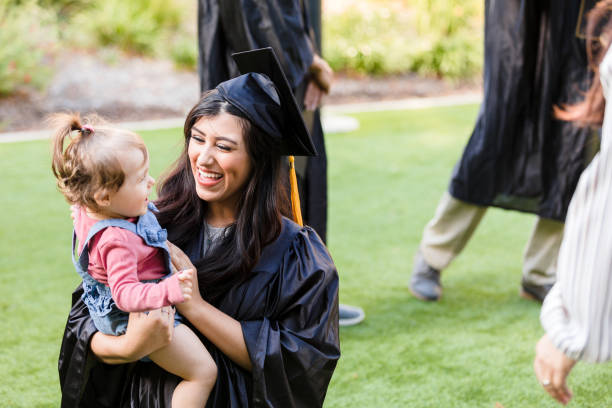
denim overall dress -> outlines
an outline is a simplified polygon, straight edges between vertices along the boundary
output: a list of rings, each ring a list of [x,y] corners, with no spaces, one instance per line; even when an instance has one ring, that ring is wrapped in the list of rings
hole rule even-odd
[[[166,243],[167,237],[167,231],[161,228],[153,212],[157,212],[157,208],[149,202],[147,212],[138,218],[137,224],[121,219],[108,219],[99,221],[90,228],[77,263],[74,256],[76,240],[76,234],[73,230],[72,249],[72,257],[76,270],[82,278],[84,291],[82,298],[89,310],[90,315],[96,327],[100,332],[111,335],[120,335],[126,332],[128,317],[128,313],[119,309],[112,298],[110,287],[97,281],[87,272],[89,259],[88,251],[90,239],[100,231],[108,227],[117,227],[125,229],[141,237],[147,245],[163,250],[167,271],[171,271],[169,250]],[[145,282],[158,282],[172,274],[168,274],[159,279]],[[175,314],[175,327],[180,321],[179,315]]]

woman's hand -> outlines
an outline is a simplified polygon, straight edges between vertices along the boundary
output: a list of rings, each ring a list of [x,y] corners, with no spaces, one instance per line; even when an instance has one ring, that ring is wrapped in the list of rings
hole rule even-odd
[[[557,349],[547,335],[544,335],[538,342],[536,346],[536,355],[534,361],[534,370],[538,380],[546,392],[547,392],[556,400],[564,405],[568,403],[572,397],[572,393],[567,386],[566,379],[576,362]]]
[[[136,312],[130,313],[127,327],[126,336],[127,347],[131,352],[134,359],[137,360],[167,345],[171,342],[174,332],[174,316],[175,312],[173,307],[168,306],[147,312]]]
[[[329,93],[333,80],[333,71],[327,62],[319,56],[315,54],[309,70],[312,80],[308,84],[304,98],[304,105],[307,110],[313,111],[320,105],[322,98],[325,94]]]
[[[189,281],[192,289],[189,296],[185,298],[185,302],[176,305],[179,311],[189,319],[190,310],[197,304],[203,301],[200,294],[197,277],[196,269],[186,254],[179,248],[169,241],[167,241],[171,259],[172,265],[179,274],[179,281],[181,285],[189,286]]]
[[[313,61],[309,69],[311,75],[313,80],[324,93],[329,93],[333,80],[333,70],[325,60],[318,55],[316,53],[313,58]]]
[[[126,334],[119,336],[110,336],[99,332],[94,335],[91,342],[91,348],[94,354],[102,361],[108,364],[120,364],[136,361],[153,352],[169,344],[172,340],[174,329],[174,309],[170,306],[146,312],[131,312],[129,317]]]
[[[165,241],[168,246],[172,265],[178,273],[183,270],[190,269],[194,270],[196,269],[187,255],[179,248],[175,245],[169,241]]]

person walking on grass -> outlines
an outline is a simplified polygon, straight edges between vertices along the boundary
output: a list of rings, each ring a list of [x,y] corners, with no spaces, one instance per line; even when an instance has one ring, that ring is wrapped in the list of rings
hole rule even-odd
[[[454,169],[448,189],[440,200],[434,216],[424,229],[409,283],[411,294],[422,300],[437,301],[442,293],[440,274],[461,253],[490,206],[536,214],[537,218],[530,238],[525,248],[520,293],[522,297],[542,301],[555,281],[557,256],[563,233],[563,223],[569,202],[580,174],[597,150],[597,133],[587,128],[579,128],[553,118],[552,111],[555,104],[576,102],[588,81],[584,43],[580,35],[583,14],[591,2],[579,1],[568,2],[511,0],[500,2],[486,0],[485,6],[484,97],[473,132],[461,157]]]

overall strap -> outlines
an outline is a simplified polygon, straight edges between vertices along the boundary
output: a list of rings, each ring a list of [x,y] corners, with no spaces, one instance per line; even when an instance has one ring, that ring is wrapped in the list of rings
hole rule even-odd
[[[168,273],[166,276],[171,275],[172,269],[169,249],[167,243],[168,235],[167,230],[161,227],[155,215],[159,211],[153,203],[149,202],[148,205],[148,211],[144,214],[140,216],[136,224],[137,235],[138,235],[144,240],[145,244],[151,247],[157,248],[163,252],[165,263],[165,267]]]
[[[165,243],[167,239],[167,230],[161,227],[154,213],[158,211],[153,203],[149,203],[147,212],[139,217],[136,226],[136,234],[140,236],[144,240],[147,245],[167,249],[167,247]]]
[[[89,242],[93,236],[102,230],[109,227],[117,227],[125,229],[137,235],[136,225],[134,223],[121,219],[106,219],[97,222],[91,227],[86,238],[79,258],[78,264],[86,273],[89,260],[88,249]],[[77,263],[74,256],[76,243],[76,233],[73,229],[72,250],[72,255],[73,261],[77,266]]]

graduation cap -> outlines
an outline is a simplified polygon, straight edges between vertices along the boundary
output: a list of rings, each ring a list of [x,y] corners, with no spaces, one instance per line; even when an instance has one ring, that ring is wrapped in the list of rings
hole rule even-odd
[[[280,154],[289,156],[290,168],[291,200],[294,219],[298,224],[302,225],[299,197],[293,155],[306,156],[315,156],[317,153],[303,118],[288,81],[272,48],[269,47],[231,54],[242,75],[221,83],[216,88],[219,94],[231,104],[241,111],[250,121],[267,135],[279,143]]]
[[[242,75],[222,83],[215,87],[221,96],[247,116],[252,123],[273,139],[278,141],[281,154],[286,155],[309,156],[315,156],[317,153],[305,124],[303,118],[288,81],[271,47],[231,54]]]

